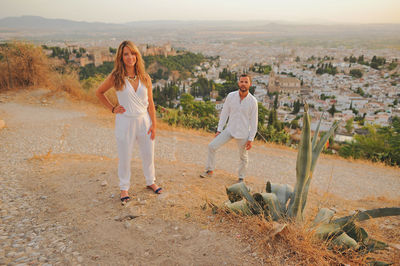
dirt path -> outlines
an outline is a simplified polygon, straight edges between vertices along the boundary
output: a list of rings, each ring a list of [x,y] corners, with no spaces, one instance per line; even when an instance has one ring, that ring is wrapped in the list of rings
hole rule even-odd
[[[45,89],[29,92],[0,94],[0,118],[6,120],[6,128],[0,131],[0,179],[1,185],[0,264],[15,263],[48,264],[139,265],[216,265],[220,264],[237,265],[262,263],[254,249],[240,239],[234,230],[219,230],[215,226],[215,216],[203,208],[206,198],[219,202],[225,201],[224,191],[226,186],[235,181],[237,155],[236,146],[233,142],[222,148],[217,157],[217,178],[213,180],[201,180],[197,174],[202,171],[210,136],[190,135],[186,132],[159,131],[156,146],[156,171],[158,181],[166,192],[158,196],[145,189],[137,149],[132,164],[134,201],[127,207],[120,207],[116,174],[117,160],[112,117],[96,106],[71,102],[62,95],[54,95]],[[325,191],[329,184],[330,192],[343,198],[351,200],[382,196],[397,199],[400,195],[400,170],[393,168],[323,157],[319,161],[315,174],[314,192]],[[251,151],[248,183],[260,191],[266,179],[276,182],[294,184],[296,151],[259,144]]]

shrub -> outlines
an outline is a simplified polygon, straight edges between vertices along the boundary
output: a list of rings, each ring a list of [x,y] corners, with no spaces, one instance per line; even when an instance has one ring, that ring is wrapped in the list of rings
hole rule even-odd
[[[34,86],[44,86],[49,85],[48,82],[50,73],[49,62],[41,47],[37,47],[31,44],[19,42],[15,42],[11,43],[7,43],[0,46],[0,53],[2,56],[2,60],[0,60],[0,90]]]

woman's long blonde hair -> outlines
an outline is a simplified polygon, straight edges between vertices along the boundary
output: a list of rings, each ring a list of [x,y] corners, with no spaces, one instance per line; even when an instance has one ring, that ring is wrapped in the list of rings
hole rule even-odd
[[[136,56],[136,62],[134,66],[134,70],[136,75],[137,75],[141,82],[147,85],[149,84],[149,76],[145,70],[144,62],[138,48],[133,42],[129,41],[123,41],[119,46],[116,57],[114,63],[114,68],[111,74],[114,82],[114,86],[117,91],[122,89],[125,82],[125,77],[128,75],[123,60],[123,48],[128,47]]]

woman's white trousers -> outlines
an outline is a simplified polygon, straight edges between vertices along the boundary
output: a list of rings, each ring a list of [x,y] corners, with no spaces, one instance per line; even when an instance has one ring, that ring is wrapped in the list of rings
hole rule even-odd
[[[142,162],[143,172],[148,186],[154,184],[155,180],[154,157],[154,140],[150,140],[150,134],[147,134],[151,124],[151,120],[147,112],[141,116],[133,117],[125,116],[121,114],[116,114],[116,121],[115,132],[117,144],[119,161],[118,164],[118,173],[120,190],[128,190],[130,186],[131,168],[130,164],[132,156],[134,144],[138,141],[140,155]]]

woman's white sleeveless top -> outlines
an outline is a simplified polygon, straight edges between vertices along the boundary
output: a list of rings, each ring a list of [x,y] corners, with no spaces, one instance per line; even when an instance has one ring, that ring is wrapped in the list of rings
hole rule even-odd
[[[124,107],[126,111],[123,114],[124,116],[135,117],[141,116],[147,113],[148,103],[148,94],[146,86],[139,80],[138,87],[136,92],[126,77],[125,82],[122,90],[116,91],[117,96],[119,104]]]

